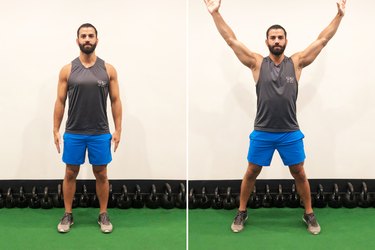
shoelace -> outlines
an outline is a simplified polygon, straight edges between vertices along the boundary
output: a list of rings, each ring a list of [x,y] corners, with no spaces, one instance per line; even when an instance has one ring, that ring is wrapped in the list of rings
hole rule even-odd
[[[236,216],[234,221],[236,222],[233,224],[241,224],[246,216],[246,214],[244,213],[239,212]]]
[[[307,222],[313,226],[317,226],[317,222],[314,214],[310,214],[306,216],[307,218]]]
[[[103,213],[105,214],[101,214],[100,217],[101,224],[108,225],[110,224],[110,221],[108,216],[107,213]]]
[[[72,216],[73,215],[66,213],[65,213],[61,221],[61,224],[70,224],[72,219],[71,220]]]

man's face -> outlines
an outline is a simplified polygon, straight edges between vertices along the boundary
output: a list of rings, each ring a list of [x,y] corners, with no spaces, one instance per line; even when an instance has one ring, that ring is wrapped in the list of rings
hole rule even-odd
[[[77,39],[77,44],[78,44],[81,51],[86,54],[90,54],[95,51],[96,46],[98,42],[95,31],[92,27],[84,27],[79,30],[79,35]]]
[[[271,54],[278,56],[282,55],[286,47],[287,43],[287,39],[286,39],[284,31],[281,29],[270,29],[268,35],[266,42],[267,45]]]

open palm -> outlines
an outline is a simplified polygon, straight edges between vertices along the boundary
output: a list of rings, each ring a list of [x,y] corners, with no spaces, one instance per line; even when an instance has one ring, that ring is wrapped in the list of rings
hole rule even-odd
[[[219,9],[221,2],[221,0],[204,0],[206,4],[208,10],[211,14]]]
[[[344,16],[345,14],[345,10],[346,0],[340,0],[337,4],[339,14],[341,15],[339,16]]]

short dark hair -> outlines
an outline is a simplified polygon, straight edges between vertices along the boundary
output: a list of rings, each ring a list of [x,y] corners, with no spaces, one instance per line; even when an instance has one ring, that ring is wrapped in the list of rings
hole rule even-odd
[[[276,24],[275,24],[271,26],[267,29],[266,36],[267,39],[268,37],[269,31],[272,29],[282,29],[284,31],[285,37],[287,37],[287,33],[285,29],[280,25]]]
[[[90,27],[94,29],[95,31],[96,37],[98,34],[97,30],[92,24],[88,23],[85,23],[83,24],[78,28],[77,33],[77,37],[79,37],[79,32],[81,28],[88,28]]]

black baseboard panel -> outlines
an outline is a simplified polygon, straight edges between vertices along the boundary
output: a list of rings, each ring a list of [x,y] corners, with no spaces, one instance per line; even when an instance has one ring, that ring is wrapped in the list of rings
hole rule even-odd
[[[154,184],[158,193],[164,193],[166,182],[170,185],[173,193],[179,193],[181,182],[187,188],[186,180],[147,180],[141,179],[137,180],[131,179],[133,180],[109,180],[114,193],[121,193],[122,186],[125,184],[129,193],[135,193],[136,185],[140,186],[142,195],[150,193],[151,187]],[[362,188],[362,183],[365,182],[369,192],[375,192],[375,179],[310,179],[309,181],[312,194],[316,192],[320,184],[323,186],[324,192],[329,193],[333,191],[333,186],[335,183],[339,186],[339,193],[346,192],[349,181],[353,186],[355,192],[361,192]],[[62,184],[62,179],[42,180],[33,180],[0,180],[0,192],[4,194],[10,187],[14,193],[17,193],[21,185],[24,189],[25,193],[31,193],[32,188],[36,187],[39,193],[43,193],[44,188],[48,187],[50,193],[56,193],[58,184]],[[201,193],[200,192],[204,186],[206,190],[206,194],[214,194],[215,188],[218,187],[222,195],[230,186],[232,194],[238,194],[240,191],[241,180],[191,180],[189,183],[189,189],[194,188],[196,193]],[[287,193],[291,191],[294,180],[292,179],[258,179],[256,182],[256,188],[259,193],[263,193],[266,185],[269,185],[271,193],[277,193],[279,184],[282,185],[283,192]],[[77,180],[77,193],[81,192],[83,186],[84,184],[87,188],[88,193],[95,193],[95,179],[91,180]]]
[[[167,183],[169,184],[172,190],[172,193],[178,193],[180,188],[180,183],[183,183],[186,189],[186,180],[109,180],[109,182],[112,186],[113,193],[121,193],[122,187],[124,185],[126,185],[129,194],[133,194],[136,190],[136,186],[139,185],[142,194],[149,194],[151,190],[152,185],[155,185],[157,193],[164,193],[166,184]],[[51,180],[0,180],[0,190],[4,195],[10,187],[16,195],[21,186],[23,187],[25,193],[27,194],[31,193],[33,187],[36,187],[38,193],[43,193],[44,188],[48,186],[49,193],[53,194],[57,192],[58,185],[63,183],[63,180],[55,179]],[[91,180],[77,180],[76,192],[81,193],[84,184],[85,185],[88,193],[95,193],[95,180],[93,179]]]
[[[129,207],[140,208],[145,207],[154,208],[161,207],[169,209],[174,207],[185,208],[188,201],[189,209],[198,208],[233,209],[238,207],[241,180],[191,180],[187,184],[186,180],[109,180],[112,187],[112,194],[108,202],[108,207],[131,208]],[[309,179],[312,198],[312,205],[316,207],[324,207],[328,206],[337,208],[342,206],[352,208],[357,206],[364,207],[375,207],[375,179]],[[62,180],[0,180],[0,208],[24,207],[39,208],[63,207],[62,195],[58,190],[58,186],[62,184]],[[256,183],[256,194],[251,195],[248,206],[252,208],[262,207],[282,207],[286,206],[293,207],[300,207],[300,201],[293,189],[294,180],[290,179],[269,180],[259,179]],[[95,180],[77,180],[75,200],[76,206],[85,207],[99,207],[95,193]],[[127,188],[127,196],[122,190],[124,184]],[[338,188],[334,193],[335,183]],[[151,191],[154,184],[155,189]]]
[[[365,182],[367,187],[368,192],[375,192],[375,179],[309,179],[311,193],[316,193],[320,184],[322,185],[325,193],[331,193],[333,190],[334,184],[338,184],[339,192],[342,193],[346,192],[348,188],[348,183],[352,184],[356,193],[361,192],[362,188],[362,183]],[[194,188],[195,193],[199,194],[204,186],[208,195],[214,194],[216,187],[218,187],[220,194],[224,194],[229,186],[231,189],[231,194],[239,194],[240,192],[241,180],[190,180],[189,183],[189,189]],[[279,184],[283,185],[282,186],[283,193],[290,193],[292,189],[292,185],[295,183],[293,179],[258,179],[256,182],[256,189],[258,193],[264,193],[266,185],[268,185],[270,189],[271,193],[278,193]]]

